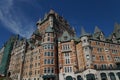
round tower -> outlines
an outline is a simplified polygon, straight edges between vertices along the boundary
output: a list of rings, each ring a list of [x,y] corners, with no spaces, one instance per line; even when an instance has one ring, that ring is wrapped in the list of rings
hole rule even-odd
[[[55,39],[54,31],[50,25],[49,27],[47,27],[46,31],[45,29],[44,39],[42,43],[43,47],[44,51],[43,49],[43,53],[42,60],[43,64],[41,68],[43,71],[42,70],[43,74],[42,72],[43,77],[42,75],[43,80],[47,78],[49,80],[57,80],[57,73],[58,75],[57,70],[57,55],[56,44],[54,39]]]
[[[92,60],[91,50],[89,40],[90,34],[86,33],[84,29],[82,27],[81,32],[81,38],[80,38],[82,43],[83,51],[85,61],[85,65],[87,69],[90,68],[91,68]]]

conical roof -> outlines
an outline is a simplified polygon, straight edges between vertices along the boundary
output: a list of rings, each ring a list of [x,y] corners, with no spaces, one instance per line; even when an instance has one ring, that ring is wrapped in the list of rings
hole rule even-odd
[[[81,27],[81,36],[89,36],[90,34],[85,31],[83,27]]]
[[[94,34],[95,33],[101,32],[101,30],[97,27],[99,26],[95,26]]]
[[[54,14],[56,12],[52,9],[50,9],[49,14]]]

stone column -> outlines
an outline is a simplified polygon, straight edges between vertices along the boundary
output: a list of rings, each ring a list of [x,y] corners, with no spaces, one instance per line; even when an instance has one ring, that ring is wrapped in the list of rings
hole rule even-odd
[[[118,75],[115,73],[114,73],[116,80],[119,80]]]
[[[111,80],[109,74],[110,73],[106,73],[107,79],[110,80]]]

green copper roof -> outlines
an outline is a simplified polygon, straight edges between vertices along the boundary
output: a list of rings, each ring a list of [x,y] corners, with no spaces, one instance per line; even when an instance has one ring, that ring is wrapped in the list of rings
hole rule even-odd
[[[74,36],[74,40],[78,42],[79,41],[81,41],[79,40],[81,39],[76,36]]]
[[[40,35],[40,33],[38,29],[34,31],[33,34],[38,35]]]
[[[78,42],[79,40],[80,42],[80,37],[79,39],[76,35],[74,36],[71,35],[66,31],[65,30],[60,38],[58,38],[58,41],[67,41],[74,40]]]
[[[30,47],[35,48],[35,47],[34,43],[32,39],[28,39],[27,41]]]
[[[95,33],[93,35],[94,40],[95,39],[99,39],[101,33],[99,32]]]
[[[55,31],[51,28],[53,27],[48,26],[46,30],[44,31],[50,33],[54,32]]]
[[[89,36],[90,34],[85,31],[83,27],[81,27],[81,37],[84,36]]]
[[[72,37],[71,37],[67,31],[64,31],[62,35],[59,39],[59,41],[67,41],[71,40]]]
[[[99,26],[95,26],[95,28],[94,33],[101,32],[101,30],[97,27]]]
[[[13,46],[14,42],[16,38],[16,36],[15,38],[14,36],[10,38],[7,42],[5,46],[4,52],[1,63],[0,68],[0,74],[6,75],[7,73],[8,66],[10,58],[10,56]]]

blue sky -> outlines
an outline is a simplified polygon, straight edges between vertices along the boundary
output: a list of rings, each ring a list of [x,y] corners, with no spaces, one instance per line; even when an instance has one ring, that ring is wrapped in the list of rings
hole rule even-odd
[[[75,27],[78,36],[80,32],[80,28],[83,26],[87,32],[92,33],[94,32],[94,27],[97,26],[104,32],[107,37],[113,30],[115,22],[120,23],[120,0],[0,0],[0,48],[4,43],[4,42],[8,40],[10,36],[14,34],[18,34],[24,37],[25,37],[29,38],[32,33],[36,28],[36,22],[41,18],[43,18],[44,14],[48,12],[49,12],[50,9],[54,9],[57,13],[64,17],[70,24],[70,25]]]

